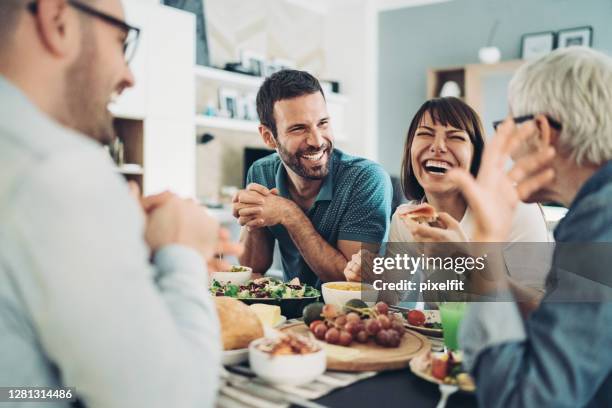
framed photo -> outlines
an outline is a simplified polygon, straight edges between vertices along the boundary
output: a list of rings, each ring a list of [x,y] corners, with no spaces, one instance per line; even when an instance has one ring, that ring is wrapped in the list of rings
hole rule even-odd
[[[243,67],[250,71],[252,75],[257,76],[264,76],[266,72],[266,62],[265,58],[261,55],[251,51],[242,50],[241,55],[241,63]]]
[[[593,39],[593,28],[589,26],[580,27],[561,30],[557,32],[558,40],[558,48],[564,48],[572,46],[586,46],[591,47]]]
[[[246,120],[257,121],[258,119],[258,115],[256,105],[256,93],[250,93],[246,95],[247,103],[247,115]]]
[[[219,88],[219,104],[221,116],[225,116],[233,118],[238,118],[238,93],[235,89],[227,88]]]
[[[248,120],[249,101],[246,95],[242,95],[238,97],[237,102],[237,118],[243,120]]]
[[[522,35],[521,46],[521,58],[526,60],[538,58],[551,52],[555,47],[555,33],[551,31],[546,32],[530,33]]]

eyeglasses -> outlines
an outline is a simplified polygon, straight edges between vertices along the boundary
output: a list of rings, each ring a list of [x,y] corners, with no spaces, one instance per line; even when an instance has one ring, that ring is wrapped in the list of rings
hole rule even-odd
[[[536,115],[525,115],[523,116],[517,117],[511,118],[515,124],[519,124],[534,119]],[[546,117],[551,127],[555,129],[560,131],[562,128],[562,124],[549,116],[547,114]],[[492,125],[496,132],[498,127],[505,119],[503,120],[494,121]]]
[[[126,32],[126,36],[123,45],[123,52],[126,63],[130,63],[136,52],[138,45],[140,34],[140,28],[132,26],[119,19],[90,7],[75,0],[67,0],[67,3],[76,9],[84,13],[102,20],[107,23],[112,25]],[[37,0],[27,5],[28,10],[32,13],[36,15],[38,7]]]

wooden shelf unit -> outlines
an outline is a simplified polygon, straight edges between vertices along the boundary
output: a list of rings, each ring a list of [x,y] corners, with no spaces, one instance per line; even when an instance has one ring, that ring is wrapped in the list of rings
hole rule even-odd
[[[135,181],[139,186],[142,192],[144,185],[144,121],[142,120],[119,118],[115,118],[114,125],[117,137],[124,143],[124,164],[135,164],[140,166],[140,171],[128,170],[120,165],[118,165],[117,171],[122,174],[128,180]]]
[[[479,113],[487,134],[492,134],[493,130],[491,124],[493,120],[503,119],[507,114],[507,86],[513,74],[526,61],[522,60],[512,60],[493,64],[470,64],[462,66],[429,69],[427,73],[427,99],[440,97],[440,91],[445,82],[453,80],[458,84],[461,90],[461,99]]]
[[[429,69],[427,75],[427,95],[428,99],[438,97],[445,82],[450,81],[455,81],[459,86],[461,90],[461,98],[463,99],[474,108],[480,106],[481,102],[480,96],[482,92],[482,79],[488,75],[509,74],[513,73],[525,62],[522,60],[511,60],[502,62],[495,64],[470,64],[463,66],[436,68]]]

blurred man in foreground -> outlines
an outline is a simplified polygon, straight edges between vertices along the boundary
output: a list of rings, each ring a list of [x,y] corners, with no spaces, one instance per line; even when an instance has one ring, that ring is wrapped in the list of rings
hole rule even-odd
[[[120,0],[1,0],[0,5],[0,106],[0,220],[0,386],[75,387],[79,400],[89,407],[194,407],[213,406],[219,375],[221,347],[216,311],[207,293],[205,260],[211,260],[219,244],[219,225],[195,204],[167,193],[143,199],[141,208],[99,144],[113,139],[112,117],[106,108],[112,97],[135,82],[128,66],[139,30],[125,23]],[[233,252],[225,243],[224,253]]]
[[[608,351],[612,340],[612,306],[610,265],[612,261],[612,115],[612,58],[587,48],[570,48],[556,51],[541,59],[522,66],[511,81],[509,92],[512,117],[502,123],[493,141],[487,146],[480,171],[475,181],[467,172],[454,171],[449,174],[460,186],[474,213],[476,242],[503,242],[507,237],[517,201],[557,201],[570,209],[555,231],[556,247],[547,283],[547,292],[540,306],[523,321],[514,302],[473,303],[462,324],[460,340],[465,353],[464,363],[476,378],[480,405],[488,407],[599,407],[612,405],[612,354]],[[511,154],[518,160],[508,174],[504,171],[506,161]]]

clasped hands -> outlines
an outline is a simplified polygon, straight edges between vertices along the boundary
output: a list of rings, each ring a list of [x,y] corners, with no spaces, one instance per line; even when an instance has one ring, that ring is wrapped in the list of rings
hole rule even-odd
[[[243,190],[238,191],[233,199],[233,216],[238,219],[239,224],[246,227],[249,231],[253,229],[275,225],[284,224],[287,219],[297,207],[292,201],[278,195],[278,188],[269,189],[257,183],[251,183]]]

